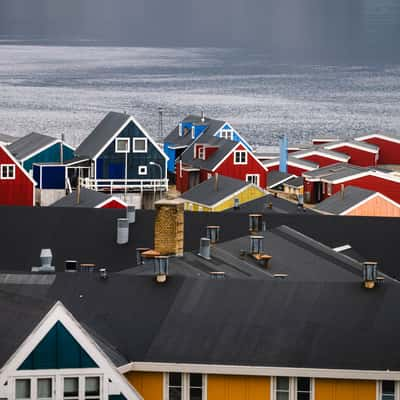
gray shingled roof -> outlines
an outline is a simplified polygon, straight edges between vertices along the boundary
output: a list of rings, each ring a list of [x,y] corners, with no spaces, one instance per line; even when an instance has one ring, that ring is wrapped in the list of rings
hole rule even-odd
[[[244,181],[220,175],[218,178],[218,190],[215,189],[216,184],[216,180],[215,176],[195,186],[181,196],[185,200],[211,206],[226,198],[236,192],[250,185],[250,184]]]
[[[85,157],[94,158],[97,154],[102,148],[113,136],[127,121],[131,117],[127,114],[120,113],[114,112],[109,112],[106,116],[96,127],[84,140],[79,146],[76,150],[75,155]]]
[[[18,139],[17,137],[6,134],[1,134],[0,132],[0,142],[9,143],[11,143]]]
[[[99,192],[84,188],[80,188],[80,201],[77,205],[77,191],[74,191],[51,205],[51,207],[71,207],[90,208],[94,208],[98,205],[112,197],[111,195]]]
[[[336,142],[332,142],[321,145],[321,146],[326,147],[328,147],[332,145],[340,144],[345,146],[347,144],[351,145],[352,144],[357,146],[358,147],[364,148],[367,150],[372,150],[374,151],[379,150],[379,146],[374,145],[367,142],[351,140],[339,140]],[[333,151],[335,151],[334,148]]]
[[[224,121],[212,119],[206,117],[203,123],[200,116],[194,115],[190,115],[185,117],[182,122],[190,122],[194,124],[203,125],[207,125],[206,130],[202,133],[206,132],[213,136],[226,122]],[[164,140],[165,143],[169,143],[175,146],[186,146],[190,145],[193,141],[191,134],[191,132],[183,136],[179,136],[179,124],[170,132]]]
[[[335,158],[339,157],[347,159],[347,161],[351,157],[343,153],[334,151],[335,150],[328,150],[323,147],[323,145],[320,146],[314,146],[308,149],[295,152],[291,153],[291,156],[295,158],[300,157],[314,151],[317,151],[321,153],[327,157],[335,157]]]
[[[288,161],[290,161],[306,168],[314,168],[314,169],[318,168],[319,165],[316,163],[306,160],[299,158],[292,157],[290,154],[288,157]],[[280,162],[280,158],[278,156],[277,158],[263,161],[263,164],[268,164],[272,162]]]
[[[284,185],[286,185],[290,187],[293,187],[298,188],[304,185],[304,178],[302,177],[295,177],[285,182]]]
[[[294,175],[286,172],[282,172],[273,170],[268,172],[268,188],[272,188],[277,185],[281,183],[285,182],[293,177],[294,177]]]
[[[307,177],[316,179],[321,178],[333,180],[342,178],[356,174],[367,170],[367,168],[361,167],[355,165],[344,163],[339,163],[331,165],[325,167],[319,168],[315,170],[303,173],[303,175]]]
[[[314,208],[318,212],[339,215],[350,208],[365,200],[369,197],[373,195],[377,192],[356,187],[350,186],[346,186],[343,193],[339,192],[331,196],[320,203]]]
[[[51,144],[57,140],[56,138],[41,134],[39,133],[33,132],[15,141],[6,147],[18,160],[22,160],[44,147]]]

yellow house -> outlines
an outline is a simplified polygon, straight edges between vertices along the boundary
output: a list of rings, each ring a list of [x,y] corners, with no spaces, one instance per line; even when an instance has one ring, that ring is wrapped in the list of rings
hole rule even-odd
[[[212,212],[218,212],[240,206],[240,205],[264,196],[268,193],[258,186],[252,183],[220,175],[216,175],[196,186],[184,193],[181,197],[185,202],[185,210],[189,211]]]

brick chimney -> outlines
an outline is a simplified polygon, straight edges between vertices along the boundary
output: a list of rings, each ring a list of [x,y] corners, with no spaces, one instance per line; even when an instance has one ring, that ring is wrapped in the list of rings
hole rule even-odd
[[[172,200],[164,199],[158,201],[155,203],[156,213],[155,225],[154,244],[154,250],[163,256],[170,255],[182,256],[184,249],[184,207],[185,201],[181,199],[174,199]]]

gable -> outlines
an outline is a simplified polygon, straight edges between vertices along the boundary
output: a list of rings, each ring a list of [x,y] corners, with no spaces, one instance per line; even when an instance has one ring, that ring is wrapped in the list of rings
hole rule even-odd
[[[83,368],[97,368],[98,366],[59,320],[23,362],[17,370],[55,369],[61,369],[72,368],[76,369]]]
[[[232,131],[232,139],[233,141],[242,143],[249,151],[253,151],[253,150],[249,143],[239,134],[237,130],[232,127],[228,122],[224,122],[226,123],[213,135],[215,136],[222,137],[221,135],[223,130],[228,130]]]

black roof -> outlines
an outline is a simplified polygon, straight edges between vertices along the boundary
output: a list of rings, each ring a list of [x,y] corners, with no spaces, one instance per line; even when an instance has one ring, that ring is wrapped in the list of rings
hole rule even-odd
[[[131,117],[127,114],[120,113],[114,112],[109,112],[105,117],[96,127],[84,140],[79,146],[76,150],[76,155],[91,158],[95,157],[102,148],[113,136],[128,120]]]
[[[46,135],[38,133],[33,132],[18,139],[7,146],[8,150],[19,160],[21,160],[29,156],[35,152],[48,145],[58,140],[53,137]]]
[[[241,190],[248,186],[252,186],[248,182],[220,175],[217,179],[214,175],[209,179],[195,186],[180,196],[185,200],[211,206]],[[216,183],[218,187],[216,188]]]
[[[66,196],[57,201],[50,206],[52,207],[73,207],[90,208],[94,208],[100,204],[112,198],[113,196],[105,193],[99,192],[84,188],[80,188],[79,205],[77,201],[77,191],[74,191]]]
[[[283,172],[274,170],[268,172],[268,187],[270,188],[274,188],[275,186],[288,180],[292,177],[294,177],[294,175],[287,172]]]
[[[304,178],[300,177],[294,177],[296,178],[292,178],[285,182],[284,181],[284,185],[286,185],[290,187],[299,188],[303,186],[304,184]]]

